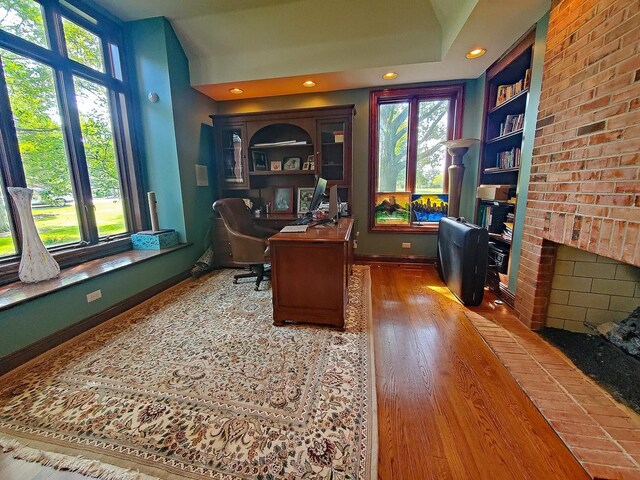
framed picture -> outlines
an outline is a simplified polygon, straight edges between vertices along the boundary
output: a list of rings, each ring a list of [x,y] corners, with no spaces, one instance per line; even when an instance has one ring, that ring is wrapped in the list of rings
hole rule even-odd
[[[294,187],[290,186],[277,186],[273,187],[272,196],[272,213],[293,213],[293,193]]]
[[[412,194],[411,199],[411,221],[414,223],[437,222],[443,217],[447,217],[448,203],[448,194],[430,195]]]
[[[309,212],[309,208],[311,203],[312,197],[313,199],[314,188],[304,188],[302,187],[297,189],[297,214],[303,214]]]
[[[285,157],[283,160],[282,170],[300,170],[301,166],[301,158],[299,157]]]
[[[315,170],[315,156],[313,155],[309,155],[303,165],[302,170]]]
[[[393,193],[376,193],[375,214],[374,218],[376,226],[383,225],[401,225],[406,226],[410,224],[410,212],[411,194],[406,192],[397,192]]]
[[[252,155],[253,167],[254,171],[267,171],[267,156],[265,152],[256,150],[252,150]]]
[[[279,160],[272,160],[270,163],[270,167],[271,171],[281,171],[282,169],[282,162]]]

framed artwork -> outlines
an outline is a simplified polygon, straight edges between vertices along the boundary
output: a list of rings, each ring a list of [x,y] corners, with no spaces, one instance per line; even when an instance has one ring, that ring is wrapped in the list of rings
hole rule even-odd
[[[271,171],[281,171],[282,169],[282,162],[279,160],[272,160],[270,163],[270,167]]]
[[[434,222],[439,222],[440,219],[447,216],[448,206],[448,194],[435,194],[429,195],[413,194],[411,197],[411,221],[415,223]]]
[[[301,158],[299,157],[285,157],[283,160],[282,170],[300,170],[301,166]]]
[[[273,187],[272,196],[272,213],[293,213],[293,193],[294,187],[290,186],[277,186]]]
[[[309,212],[309,208],[311,203],[312,197],[313,199],[314,188],[304,188],[302,187],[297,189],[297,213],[302,214]]]
[[[267,156],[265,152],[256,150],[252,150],[252,154],[253,168],[254,171],[267,171]]]
[[[303,165],[302,170],[315,170],[315,157],[312,153],[312,155],[309,155]]]
[[[407,192],[395,192],[393,193],[376,193],[375,198],[374,217],[375,225],[389,225],[406,226],[410,225],[410,212],[411,194]]]

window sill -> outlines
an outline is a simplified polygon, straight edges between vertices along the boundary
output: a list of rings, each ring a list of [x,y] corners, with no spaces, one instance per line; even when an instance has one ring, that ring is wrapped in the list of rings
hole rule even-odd
[[[374,226],[370,228],[370,232],[377,233],[387,233],[420,234],[437,234],[439,229],[439,223],[434,222],[433,224],[422,225],[418,226]]]
[[[180,244],[174,247],[158,250],[130,250],[105,257],[88,261],[62,270],[58,278],[33,284],[26,284],[18,281],[7,284],[0,287],[0,311],[6,310],[15,306],[79,284],[108,273],[187,247],[192,244]]]

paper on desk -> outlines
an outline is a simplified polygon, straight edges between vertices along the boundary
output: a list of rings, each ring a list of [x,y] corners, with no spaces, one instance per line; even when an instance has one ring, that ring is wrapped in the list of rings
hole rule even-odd
[[[281,229],[281,232],[288,233],[303,233],[307,231],[308,225],[289,225]]]

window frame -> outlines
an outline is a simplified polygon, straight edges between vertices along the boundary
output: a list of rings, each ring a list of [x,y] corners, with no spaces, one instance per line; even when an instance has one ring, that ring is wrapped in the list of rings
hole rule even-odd
[[[403,225],[375,225],[375,200],[377,192],[378,176],[379,120],[379,107],[384,104],[395,103],[402,101],[409,102],[409,118],[407,148],[407,161],[405,191],[412,194],[415,187],[417,160],[417,142],[412,140],[417,137],[419,109],[419,101],[448,99],[450,102],[448,117],[448,129],[447,140],[462,138],[462,132],[464,108],[464,83],[458,83],[452,84],[392,89],[372,90],[370,94],[369,104],[370,108],[369,119],[369,185],[368,206],[369,232],[428,234],[438,233],[438,222]],[[447,170],[451,163],[451,157],[447,151],[445,159],[443,193],[447,193],[448,179]]]
[[[135,112],[132,100],[132,91],[121,24],[86,5],[73,0],[33,0],[40,4],[49,48],[42,47],[0,29],[0,47],[50,67],[54,77],[56,96],[62,122],[63,140],[66,147],[73,194],[77,210],[82,210],[79,219],[80,241],[47,248],[62,268],[131,249],[130,235],[147,227],[141,180],[141,168],[135,154],[137,146],[133,130]],[[114,149],[118,166],[121,198],[127,231],[116,235],[99,237],[94,211],[90,208],[92,196],[86,159],[82,141],[82,133],[75,97],[74,76],[106,87],[109,102]],[[13,238],[17,253],[0,257],[0,284],[16,281],[21,252],[20,226],[6,186],[27,187],[21,158],[18,138],[11,112],[11,105],[3,67],[0,60],[0,112],[8,113],[0,116],[0,179],[8,207]],[[68,57],[62,21],[62,16],[100,37],[105,73],[93,69]],[[118,79],[110,44],[117,46],[122,81]],[[78,13],[74,9],[85,13],[97,22],[92,22]]]

